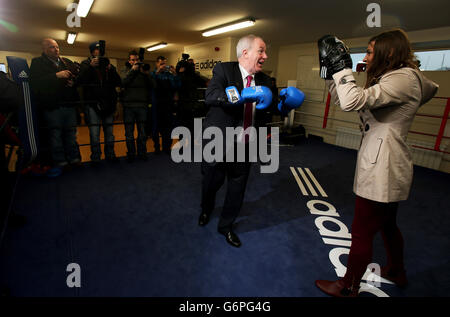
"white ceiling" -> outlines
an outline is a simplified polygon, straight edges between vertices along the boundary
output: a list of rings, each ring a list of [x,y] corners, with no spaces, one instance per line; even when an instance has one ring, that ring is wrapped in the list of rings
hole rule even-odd
[[[66,19],[69,13],[66,9],[67,5],[78,0],[0,0],[0,50],[39,52],[41,38],[54,37],[59,43],[63,55],[86,55],[88,44],[99,39],[105,40],[108,52],[127,52],[131,48],[145,47],[163,41],[170,44],[167,48],[157,52],[162,54],[172,51],[178,51],[185,46],[223,37],[239,37],[250,32],[262,36],[268,44],[276,46],[315,41],[323,35],[331,33],[343,38],[365,37],[393,27],[401,27],[408,31],[450,26],[450,0],[392,0],[388,1],[374,0],[311,0],[307,1],[295,0],[227,0],[221,1],[203,0],[95,0],[88,18],[81,18],[81,28],[69,28],[66,24]],[[249,16],[254,17],[257,23],[254,27],[209,38],[202,37],[201,31],[212,27],[244,18]],[[365,10],[370,2],[375,2],[381,5],[381,28],[369,28],[365,22],[370,13]],[[69,46],[65,41],[67,31],[75,31],[79,34],[74,46]],[[3,26],[5,21],[17,26],[17,32],[12,32]]]

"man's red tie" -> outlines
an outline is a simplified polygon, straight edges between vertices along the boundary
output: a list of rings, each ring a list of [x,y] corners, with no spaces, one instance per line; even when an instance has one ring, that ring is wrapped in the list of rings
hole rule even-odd
[[[253,103],[245,103],[244,108],[244,114],[243,127],[244,131],[249,127],[252,125],[253,107]],[[250,87],[253,77],[254,76],[250,75],[246,77],[247,81],[246,87]],[[248,143],[249,139],[249,130],[248,133],[245,133],[245,143]]]

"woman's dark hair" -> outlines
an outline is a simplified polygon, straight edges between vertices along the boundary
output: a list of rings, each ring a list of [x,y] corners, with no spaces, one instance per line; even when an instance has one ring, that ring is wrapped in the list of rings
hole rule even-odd
[[[410,67],[418,70],[418,62],[413,54],[409,40],[405,32],[399,28],[388,32],[384,32],[371,38],[368,43],[374,42],[373,57],[370,67],[367,72],[366,88],[371,86],[377,83],[382,75],[390,71],[406,67]]]

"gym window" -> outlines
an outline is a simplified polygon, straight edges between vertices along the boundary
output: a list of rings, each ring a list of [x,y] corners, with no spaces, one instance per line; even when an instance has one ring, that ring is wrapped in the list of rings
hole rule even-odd
[[[420,62],[420,69],[423,71],[450,71],[450,50],[437,50],[435,51],[416,51],[415,54],[417,58]],[[358,62],[362,62],[365,56],[365,53],[355,53],[351,55],[353,66],[353,72],[356,72],[356,66]]]

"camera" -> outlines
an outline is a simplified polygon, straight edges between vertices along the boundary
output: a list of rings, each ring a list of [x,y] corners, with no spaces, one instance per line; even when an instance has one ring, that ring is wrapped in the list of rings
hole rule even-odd
[[[140,69],[140,71],[150,71],[150,65],[143,62],[144,60],[145,48],[140,48],[138,53],[138,57],[139,61],[135,63],[137,64],[135,65],[139,65]]]
[[[106,47],[106,42],[103,40],[99,40],[99,57],[103,57],[105,55]]]
[[[139,65],[142,66],[143,64],[144,57],[145,51],[145,49],[144,48],[140,48],[139,51],[138,56],[138,60],[135,64],[135,65]]]
[[[99,40],[98,43],[99,54],[97,58],[98,58],[99,62],[98,67],[99,68],[102,70],[106,69],[106,68],[110,63],[108,58],[106,56],[105,58],[106,48],[106,42],[103,40]]]
[[[144,59],[145,49],[146,48],[140,48],[139,51],[138,55],[139,61],[138,63],[142,64]]]
[[[81,65],[77,62],[67,63],[67,69],[70,71],[71,75],[69,79],[70,80],[75,80],[79,74]]]

